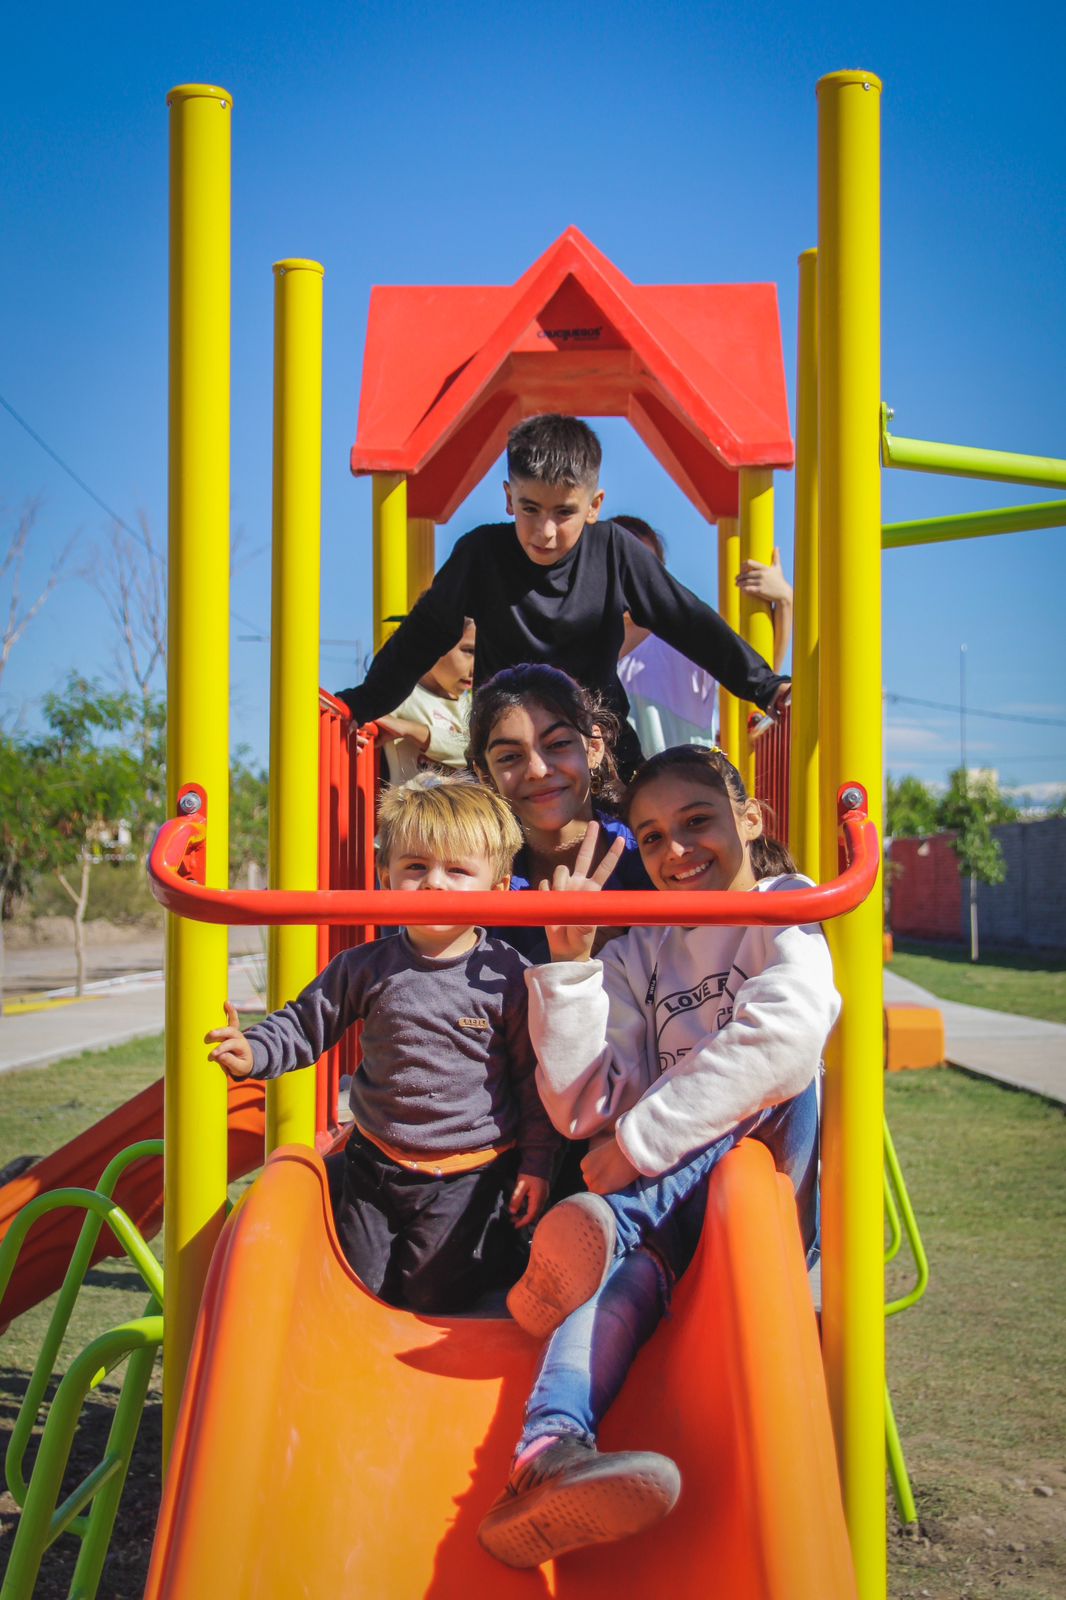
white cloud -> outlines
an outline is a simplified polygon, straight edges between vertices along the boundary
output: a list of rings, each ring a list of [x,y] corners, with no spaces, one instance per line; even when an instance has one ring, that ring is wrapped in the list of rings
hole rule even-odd
[[[959,745],[957,733],[932,728],[925,724],[888,721],[885,730],[885,755],[905,755],[924,758],[939,756],[952,766],[958,765]],[[983,752],[998,752],[998,746],[992,742],[967,738],[968,765],[973,755]]]
[[[1051,781],[1005,786],[1002,792],[1018,801],[1027,801],[1036,806],[1048,806],[1066,795],[1066,783]]]

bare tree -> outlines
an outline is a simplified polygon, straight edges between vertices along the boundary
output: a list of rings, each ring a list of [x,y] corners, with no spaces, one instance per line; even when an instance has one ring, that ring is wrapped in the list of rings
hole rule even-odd
[[[121,681],[137,694],[146,712],[161,688],[160,673],[165,666],[167,642],[167,593],[165,553],[157,545],[148,517],[143,511],[137,513],[141,539],[134,539],[128,530],[117,524],[111,527],[107,549],[95,551],[92,563],[82,574],[101,595],[118,632],[117,656]]]
[[[77,536],[73,536],[52,565],[43,588],[30,601],[23,598],[24,564],[28,542],[40,508],[40,500],[31,500],[26,502],[15,527],[4,546],[0,546],[0,584],[7,587],[6,615],[0,621],[0,681],[15,645],[23,635],[59,582],[66,562]]]

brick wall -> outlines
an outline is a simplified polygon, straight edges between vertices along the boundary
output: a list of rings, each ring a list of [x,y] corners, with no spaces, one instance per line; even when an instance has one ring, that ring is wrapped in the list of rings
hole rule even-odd
[[[952,834],[941,834],[926,839],[906,838],[892,840],[890,854],[894,869],[891,880],[891,928],[894,935],[936,940],[959,940],[962,936],[962,883],[958,870],[958,861],[951,847]]]
[[[1034,822],[1002,824],[993,830],[1002,848],[1007,869],[1006,881],[999,885],[978,884],[978,930],[982,945],[1066,951],[1066,818],[1049,818]],[[969,942],[969,887],[959,872],[949,833],[925,839],[897,839],[891,843],[890,858],[897,868],[892,881],[890,926],[896,936]]]
[[[1047,818],[1036,822],[1002,824],[993,829],[1003,851],[1008,873],[1001,886],[978,885],[978,928],[981,943],[1031,949],[1066,950],[1066,818]]]

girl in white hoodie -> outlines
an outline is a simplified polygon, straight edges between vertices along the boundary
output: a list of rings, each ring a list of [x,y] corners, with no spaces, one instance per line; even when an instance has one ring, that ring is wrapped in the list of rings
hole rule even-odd
[[[548,927],[551,962],[526,971],[538,1086],[552,1120],[569,1138],[593,1141],[582,1167],[588,1190],[549,1211],[534,1237],[530,1266],[507,1298],[510,1312],[526,1330],[548,1340],[530,1397],[509,1484],[478,1530],[482,1545],[511,1566],[533,1566],[578,1547],[634,1533],[668,1513],[681,1489],[675,1463],[652,1452],[597,1453],[596,1432],[638,1352],[667,1309],[672,1285],[689,1265],[698,1242],[711,1169],[745,1135],[763,1142],[793,1183],[808,1260],[817,1256],[817,1076],[823,1045],[840,1009],[827,946],[818,925],[778,927],[633,928],[591,959],[594,927]],[[686,745],[657,754],[639,769],[627,793],[626,816],[655,889],[776,892],[806,885],[782,845],[764,835],[761,809],[721,751]],[[601,889],[614,867],[615,844],[594,870],[594,823],[572,868],[556,868],[552,889]]]

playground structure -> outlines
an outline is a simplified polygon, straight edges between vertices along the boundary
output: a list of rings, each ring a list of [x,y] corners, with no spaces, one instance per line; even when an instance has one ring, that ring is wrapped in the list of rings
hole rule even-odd
[[[353,1282],[333,1239],[321,1163],[293,1147],[323,1144],[336,1106],[337,1059],[267,1086],[266,1148],[276,1153],[225,1232],[227,1085],[201,1046],[226,994],[226,921],[271,922],[270,1005],[298,990],[342,943],[384,923],[438,920],[437,897],[377,893],[347,872],[370,861],[371,792],[338,706],[318,690],[322,267],[297,259],[276,265],[270,891],[238,896],[227,892],[228,638],[216,619],[228,613],[229,94],[196,84],[172,92],[169,815],[152,867],[168,917],[164,1281],[111,1201],[81,1198],[97,1231],[105,1218],[141,1267],[151,1299],[146,1315],[81,1357],[70,1392],[132,1351],[129,1411],[161,1337],[168,1482],[148,1593],[164,1595],[237,1594],[325,1593],[354,1576],[365,1593],[458,1595],[480,1580],[505,1593],[627,1593],[654,1536],[568,1561],[534,1581],[487,1566],[470,1532],[502,1474],[531,1354],[506,1325],[417,1319],[381,1306]],[[703,1593],[709,1551],[728,1564],[731,1594],[750,1597],[885,1596],[881,912],[875,857],[881,787],[880,558],[884,546],[1048,524],[1049,507],[881,529],[880,464],[1066,486],[1065,464],[892,438],[880,406],[879,81],[867,72],[842,72],[819,82],[819,249],[802,254],[796,468],[796,629],[788,834],[796,856],[823,888],[775,899],[774,922],[846,913],[828,926],[845,1011],[831,1046],[825,1095],[822,1355],[782,1187],[745,1149],[722,1165],[702,1251],[673,1321],[646,1350],[604,1436],[677,1450],[692,1500],[671,1524],[671,1591]],[[769,657],[770,615],[731,581],[747,555],[768,562],[773,541],[773,470],[792,463],[774,292],[767,286],[633,286],[575,230],[569,230],[513,288],[374,291],[354,469],[373,473],[375,645],[432,575],[432,530],[498,455],[509,423],[542,408],[626,415],[717,531],[721,613]],[[105,1545],[124,1471],[121,1447],[55,1512],[63,1460],[33,1482],[2,1596],[29,1595],[44,1546],[89,1506]],[[564,920],[671,922],[683,910],[661,893],[635,910],[629,895],[572,896]],[[699,1414],[670,1434],[681,1407],[669,1371],[696,1365],[695,1332],[724,1357]],[[751,782],[757,761],[735,702],[723,695],[722,738]],[[355,1450],[341,1419],[364,1407],[399,1462]],[[890,1143],[890,1255],[915,1231]],[[332,1515],[354,1473],[367,1488],[367,1534]],[[94,1594],[104,1554],[88,1528],[77,1593]],[[516,923],[545,920],[544,897],[528,893],[508,913]],[[753,916],[710,895],[698,921]],[[281,1484],[279,1447],[300,1436],[304,1446]],[[840,786],[851,864],[839,878]],[[779,1273],[761,1263],[766,1238],[780,1239]],[[271,1340],[249,1361],[249,1339],[267,1325]],[[417,1529],[399,1520],[411,1503],[426,1511]],[[711,1432],[717,1444],[701,1456],[692,1441]],[[248,1505],[229,1504],[236,1478]]]

